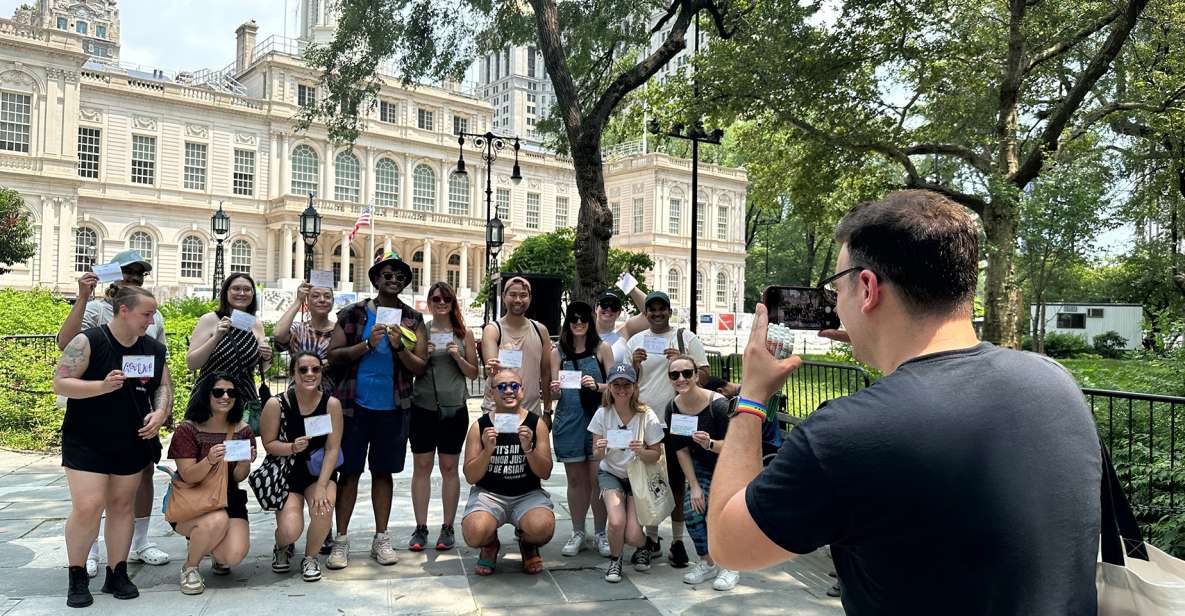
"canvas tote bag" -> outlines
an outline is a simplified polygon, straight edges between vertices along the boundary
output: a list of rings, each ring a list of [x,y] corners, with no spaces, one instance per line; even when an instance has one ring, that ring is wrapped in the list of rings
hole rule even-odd
[[[657,526],[673,511],[675,503],[667,472],[664,451],[655,464],[647,464],[635,455],[627,464],[627,472],[636,507],[638,521],[643,526]],[[646,416],[640,418],[637,440],[645,442],[644,433]],[[648,409],[646,413],[653,413]]]

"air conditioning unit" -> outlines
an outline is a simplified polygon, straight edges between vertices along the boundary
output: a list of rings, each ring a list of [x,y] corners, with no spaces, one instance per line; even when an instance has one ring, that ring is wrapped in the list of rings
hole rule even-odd
[[[1077,313],[1080,311],[1079,306],[1073,305],[1065,305],[1061,308],[1060,312],[1067,313]]]
[[[1087,314],[1088,318],[1104,318],[1104,308],[1089,308]]]

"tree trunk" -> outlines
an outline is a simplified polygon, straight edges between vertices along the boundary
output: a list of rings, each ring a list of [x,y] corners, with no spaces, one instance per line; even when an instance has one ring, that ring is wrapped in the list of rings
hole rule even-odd
[[[571,299],[592,303],[596,293],[603,290],[606,276],[609,243],[612,233],[612,215],[608,206],[600,148],[600,133],[582,140],[573,147],[572,154],[580,203],[574,246],[576,268]]]
[[[801,285],[809,285],[813,277],[814,267],[817,255],[817,237],[816,230],[812,227],[808,227],[805,233],[806,263],[806,272],[802,279]]]
[[[1034,340],[1034,350],[1039,353],[1045,354],[1046,322],[1046,305],[1043,300],[1043,297],[1038,296],[1038,333]]]
[[[822,262],[818,279],[818,283],[821,283],[823,279],[827,278],[830,275],[829,270],[835,246],[834,238],[830,238],[828,242],[828,246]]]
[[[1017,208],[1013,196],[999,195],[988,203],[983,220],[988,247],[988,263],[984,305],[985,315],[982,335],[983,339],[1008,348],[1019,348],[1018,311],[1020,295],[1015,272],[1017,217]]]

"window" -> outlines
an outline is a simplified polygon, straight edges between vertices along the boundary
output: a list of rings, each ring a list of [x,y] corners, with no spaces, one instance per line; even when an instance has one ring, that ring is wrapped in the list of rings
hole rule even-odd
[[[433,112],[423,109],[417,109],[417,124],[418,128],[429,131],[433,130]]]
[[[397,165],[391,159],[383,158],[376,163],[375,172],[375,202],[377,206],[392,207],[398,207],[400,178]]]
[[[414,293],[419,291],[422,270],[423,256],[423,251],[418,251],[414,253],[412,260],[412,279],[409,284]]]
[[[611,202],[610,206],[612,217],[612,232],[615,236],[620,233],[620,228],[621,210],[619,202]]]
[[[555,225],[556,229],[565,228],[569,226],[569,201],[567,197],[556,197],[555,206]]]
[[[252,249],[248,241],[240,239],[232,242],[230,249],[230,271],[232,274],[239,273],[251,275]]]
[[[253,196],[254,192],[255,164],[255,152],[250,150],[234,149],[233,189],[235,195]]]
[[[301,84],[298,84],[297,100],[299,107],[314,106],[316,103],[316,88],[314,87]]]
[[[156,137],[133,135],[132,147],[131,178],[132,183],[153,184],[155,176],[155,155]]]
[[[0,150],[20,152],[29,152],[31,105],[31,97],[26,95],[3,92],[0,95]]]
[[[633,201],[633,233],[642,233],[644,229],[644,199],[638,198]]]
[[[397,104],[385,101],[380,101],[380,121],[387,123],[397,123]]]
[[[1104,308],[1087,308],[1087,318],[1104,318]]]
[[[728,284],[727,275],[723,272],[718,272],[716,279],[716,302],[719,306],[726,307],[728,306],[727,298]]]
[[[61,30],[68,30],[68,23],[66,17],[58,17],[57,20],[57,28]]]
[[[310,193],[315,194],[319,191],[319,161],[316,152],[310,147],[306,145],[299,145],[293,150],[292,161],[291,192],[302,196]]]
[[[180,274],[182,278],[194,278],[199,279],[203,278],[204,250],[204,243],[202,239],[197,236],[191,235],[184,238],[181,243]]]
[[[468,175],[459,175],[454,173],[450,175],[449,184],[449,213],[454,215],[465,216],[469,214],[469,188]]]
[[[95,32],[97,37],[105,39],[106,37],[106,26],[102,25],[96,25]]]
[[[705,212],[708,208],[707,202],[699,201],[696,213],[696,225],[695,232],[697,237],[702,238],[704,237],[704,223]]]
[[[670,234],[676,235],[680,234],[681,222],[681,199],[675,198],[671,198],[670,203],[670,211],[669,226],[668,230]]]
[[[101,145],[101,129],[96,128],[80,127],[78,137],[78,173],[80,177],[96,179],[99,177],[99,169]]]
[[[527,55],[528,71],[528,77],[534,78],[536,75],[537,49],[533,47],[528,47]]]
[[[358,159],[348,151],[341,151],[335,159],[335,200],[357,203],[359,199],[360,183],[360,168]]]
[[[509,221],[510,215],[510,190],[500,188],[496,190],[496,217],[505,222]]]
[[[85,35],[88,34],[88,26],[87,22],[80,20],[76,21],[76,33]]]
[[[85,272],[90,271],[92,265],[96,264],[97,252],[97,233],[94,229],[87,227],[78,227],[75,233],[74,268],[76,272]]]
[[[717,215],[717,238],[720,240],[729,240],[729,208],[726,206],[722,206],[718,208]]]
[[[1057,313],[1057,323],[1056,327],[1059,329],[1085,329],[1085,315],[1081,313]]]
[[[183,184],[185,188],[196,190],[206,190],[206,176],[207,144],[185,143],[184,177]]]
[[[461,258],[459,254],[454,254],[448,257],[447,264],[446,281],[455,291],[459,291],[460,287],[460,273],[459,269]]]
[[[668,271],[667,279],[668,295],[672,302],[673,303],[678,300],[680,279],[679,272],[673,268]]]
[[[153,262],[154,250],[154,241],[151,235],[143,231],[137,231],[130,236],[128,242],[128,248],[132,250],[136,250],[143,258],[151,264]]]
[[[540,195],[537,193],[527,193],[526,200],[526,209],[525,224],[528,229],[538,229],[540,222]]]
[[[454,115],[453,118],[453,133],[457,135],[464,132],[468,132],[468,123],[467,118]]]
[[[704,305],[704,287],[707,282],[702,271],[697,271],[697,276],[695,286],[695,292],[696,302],[702,309]]]
[[[426,165],[421,164],[415,168],[413,180],[413,210],[430,212],[436,210],[436,181],[434,171]]]
[[[335,285],[340,284],[342,280],[341,274],[342,270],[341,266],[342,246],[340,243],[334,250],[332,268]],[[356,253],[351,245],[349,248],[349,274],[351,283],[357,282],[357,278],[355,274],[355,263]]]

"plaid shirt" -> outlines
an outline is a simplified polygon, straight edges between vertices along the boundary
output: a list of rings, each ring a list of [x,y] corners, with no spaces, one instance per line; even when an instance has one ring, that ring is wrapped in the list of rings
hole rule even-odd
[[[368,320],[367,299],[345,307],[338,312],[337,323],[343,330],[346,340],[345,346],[353,346],[363,342],[363,334]],[[342,376],[333,394],[341,403],[344,416],[352,416],[357,392],[357,374],[360,360],[344,368]],[[397,354],[393,354],[394,394],[399,408],[409,408],[412,400],[414,375],[403,364]],[[419,312],[399,301],[395,307],[402,310],[401,325],[413,331],[419,331],[424,322],[423,317]]]

